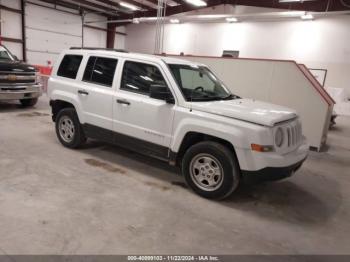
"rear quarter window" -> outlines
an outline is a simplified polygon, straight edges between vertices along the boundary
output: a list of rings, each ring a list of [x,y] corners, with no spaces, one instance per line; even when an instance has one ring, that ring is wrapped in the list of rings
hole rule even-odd
[[[77,75],[83,56],[79,55],[65,55],[61,62],[61,63],[58,69],[57,74],[59,76],[68,78],[73,79],[75,79]]]

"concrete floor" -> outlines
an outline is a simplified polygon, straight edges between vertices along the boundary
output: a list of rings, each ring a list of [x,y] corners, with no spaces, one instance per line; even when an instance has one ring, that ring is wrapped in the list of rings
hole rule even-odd
[[[199,197],[184,187],[183,180],[177,170],[162,162],[115,147],[92,141],[82,150],[68,150],[58,143],[50,117],[47,97],[42,97],[35,109],[23,109],[18,105],[0,104],[0,254],[160,254],[297,254],[350,254],[350,118],[339,118],[336,128],[329,133],[329,151],[324,153],[311,152],[307,161],[296,175],[284,181],[242,188],[228,200],[220,202],[210,201]]]

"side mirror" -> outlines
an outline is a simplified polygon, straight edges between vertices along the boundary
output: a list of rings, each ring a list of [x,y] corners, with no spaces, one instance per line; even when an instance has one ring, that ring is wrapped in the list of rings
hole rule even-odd
[[[164,100],[168,103],[173,104],[175,103],[174,97],[172,95],[167,86],[163,85],[159,85],[155,84],[150,86],[150,97],[155,99]]]
[[[19,61],[18,57],[15,55],[13,55],[13,58],[17,61]]]

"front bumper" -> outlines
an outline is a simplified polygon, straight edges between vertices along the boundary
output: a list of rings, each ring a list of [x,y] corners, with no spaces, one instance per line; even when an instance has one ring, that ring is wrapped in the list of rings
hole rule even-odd
[[[242,171],[243,182],[246,184],[253,184],[262,182],[267,181],[271,181],[280,180],[289,177],[295,173],[301,166],[305,160],[306,158],[290,166],[284,167],[267,167],[257,171]]]
[[[252,156],[254,164],[254,168],[248,169],[242,169],[242,177],[244,182],[248,183],[252,183],[266,181],[270,181],[282,179],[290,176],[298,170],[306,159],[308,154],[309,149],[309,145],[305,138],[300,146],[295,150],[286,154],[278,154],[273,152],[269,153],[264,153],[254,152]]]
[[[42,85],[40,84],[34,84],[36,85],[24,86],[16,86],[16,88],[9,88],[2,86],[0,86],[0,100],[13,100],[30,99],[37,98],[41,96],[42,94]]]

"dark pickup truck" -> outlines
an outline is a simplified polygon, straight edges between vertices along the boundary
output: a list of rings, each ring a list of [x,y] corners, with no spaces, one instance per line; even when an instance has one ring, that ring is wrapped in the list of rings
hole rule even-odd
[[[0,45],[0,101],[7,100],[19,100],[23,106],[32,106],[36,104],[39,96],[41,96],[42,92],[40,81],[40,77],[37,71],[34,67],[24,63],[20,61],[4,46]]]

